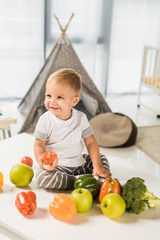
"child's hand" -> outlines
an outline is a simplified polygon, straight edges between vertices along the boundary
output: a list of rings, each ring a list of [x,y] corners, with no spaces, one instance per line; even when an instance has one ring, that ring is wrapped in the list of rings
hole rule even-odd
[[[109,171],[102,167],[98,167],[94,168],[94,170],[93,175],[104,178],[108,178],[112,179],[111,175],[112,177],[112,175]]]
[[[42,157],[40,157],[40,164],[41,162],[40,166],[41,168],[48,171],[52,171],[56,166],[58,162],[58,158],[57,157],[51,165],[49,164],[45,164],[43,160],[42,161]]]

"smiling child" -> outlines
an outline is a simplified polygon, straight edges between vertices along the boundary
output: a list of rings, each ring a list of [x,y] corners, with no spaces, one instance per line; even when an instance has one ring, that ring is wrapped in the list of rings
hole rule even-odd
[[[36,159],[40,167],[37,171],[36,176],[38,185],[43,188],[56,189],[72,189],[77,175],[80,175],[88,173],[92,173],[96,176],[103,178],[111,178],[110,167],[107,158],[103,155],[100,154],[99,149],[92,130],[85,114],[79,111],[74,108],[80,100],[81,89],[82,87],[81,78],[74,70],[67,68],[61,69],[52,74],[47,81],[46,85],[45,102],[45,106],[48,111],[41,116],[38,122],[34,133],[35,139],[34,150]],[[42,155],[46,152],[56,152],[57,158],[52,165],[46,165],[42,160]],[[82,153],[84,145],[83,141],[88,151],[87,155]]]

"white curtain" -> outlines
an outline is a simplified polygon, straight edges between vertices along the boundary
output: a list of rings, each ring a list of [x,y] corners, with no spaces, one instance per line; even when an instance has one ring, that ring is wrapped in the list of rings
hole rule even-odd
[[[110,58],[109,71],[108,90],[107,88],[108,93],[127,93],[131,92],[136,93],[139,87],[141,71],[143,54],[144,45],[160,47],[160,0],[113,0],[113,7],[111,33]]]
[[[101,92],[115,93],[138,92],[142,62],[143,50],[144,45],[148,45],[160,47],[160,0],[67,0],[0,0],[0,99],[5,98],[14,98],[12,97],[22,98],[28,90],[43,64],[44,50],[44,40],[46,40],[46,56],[49,54],[61,32],[53,14],[56,14],[60,21],[63,27],[66,25],[72,13],[76,13],[70,24],[67,33],[83,65]],[[46,27],[45,31],[46,35],[44,35],[44,8],[46,2]],[[113,3],[113,15],[110,7]],[[109,77],[108,74],[108,61],[109,63]],[[110,34],[110,26],[111,28],[111,37]],[[110,22],[112,17],[112,25]]]
[[[104,38],[103,33],[101,32],[103,21],[102,23],[103,0],[58,0],[48,0],[47,17],[46,30],[47,57],[53,47],[53,43],[57,40],[61,33],[61,31],[55,18],[53,15],[55,14],[58,18],[63,28],[66,26],[72,13],[75,14],[68,28],[66,33],[69,38],[70,39],[75,50],[83,65],[94,82],[101,91],[102,72],[103,66],[104,50],[103,38],[101,42],[99,42],[99,37]]]
[[[101,27],[102,23],[101,16],[102,6],[103,0],[33,0],[1,0],[0,3],[0,79],[0,98],[22,98],[28,90],[43,64],[44,48],[44,7],[46,3],[46,46],[47,57],[53,47],[56,40],[60,36],[61,32],[53,14],[56,14],[60,21],[63,27],[66,25],[72,13],[76,13],[67,31],[67,35],[71,40],[76,51],[82,63],[98,87],[100,87],[100,83],[102,74],[103,62],[103,57],[104,51],[102,42],[98,44],[98,39],[101,35]]]
[[[42,23],[43,1],[35,0],[1,0],[0,3],[0,98],[23,97],[25,93],[28,89],[39,70],[42,64]]]

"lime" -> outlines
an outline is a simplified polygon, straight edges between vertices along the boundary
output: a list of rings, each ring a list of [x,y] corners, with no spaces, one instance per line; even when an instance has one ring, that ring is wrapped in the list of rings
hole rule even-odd
[[[31,182],[34,175],[34,173],[32,169],[32,168],[25,164],[18,164],[14,165],[11,169],[10,174],[10,181],[17,186],[22,187],[29,185],[30,181]]]

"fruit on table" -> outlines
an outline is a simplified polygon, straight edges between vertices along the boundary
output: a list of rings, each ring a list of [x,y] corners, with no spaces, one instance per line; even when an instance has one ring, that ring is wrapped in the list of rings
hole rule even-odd
[[[121,195],[121,186],[118,180],[114,178],[115,179],[111,179],[107,178],[108,179],[105,179],[100,189],[99,200],[99,202],[101,202],[104,196],[110,193],[115,193]]]
[[[2,188],[3,184],[3,175],[1,171],[0,173],[0,190]]]
[[[93,199],[91,192],[87,189],[83,188],[80,188],[73,190],[71,194],[71,198],[75,201],[77,209],[77,212],[81,213],[85,213],[86,212],[90,209],[92,205]]]
[[[22,187],[26,186],[31,182],[34,175],[34,173],[31,167],[30,167],[25,164],[17,164],[13,166],[10,171],[10,181],[17,186]]]
[[[32,158],[28,157],[29,156],[25,156],[21,159],[21,163],[25,164],[31,167],[33,166],[33,162]]]
[[[85,174],[76,179],[75,184],[74,182],[74,187],[75,189],[80,188],[84,188],[88,189],[91,193],[94,199],[95,198],[98,196],[99,192],[99,188],[98,183],[96,179],[92,174]]]
[[[57,160],[57,154],[54,152],[45,152],[44,154],[43,152],[42,161],[47,165],[52,165],[55,160],[56,158]]]
[[[110,218],[115,218],[120,216],[124,213],[126,208],[126,204],[123,198],[118,194],[112,193],[108,193],[110,194],[105,195],[102,200],[101,203],[101,209],[104,215],[105,215]]]
[[[55,196],[53,202],[50,203],[49,207],[49,211],[52,216],[57,219],[63,221],[68,221],[72,220],[75,215],[77,212],[77,210],[75,202],[67,195],[63,193],[61,193],[56,195]]]
[[[15,204],[19,211],[23,216],[30,215],[32,215],[35,211],[37,207],[36,199],[36,195],[33,191],[29,191],[27,192],[20,192],[16,197]]]

